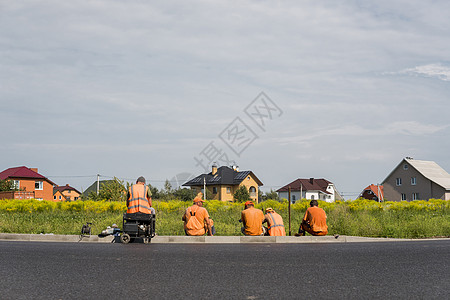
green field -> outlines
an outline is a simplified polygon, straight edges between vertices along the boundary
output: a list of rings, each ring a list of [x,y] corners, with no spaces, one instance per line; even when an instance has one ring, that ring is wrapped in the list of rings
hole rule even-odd
[[[325,209],[328,217],[329,234],[376,237],[411,238],[442,237],[450,237],[450,201],[432,199],[428,201],[392,202],[377,203],[369,200],[360,200],[331,203],[319,202],[319,206]],[[83,223],[92,222],[93,234],[99,234],[103,229],[115,223],[121,228],[122,222],[122,215],[125,210],[125,202],[96,202],[92,201],[56,202],[29,200],[0,200],[0,232],[9,233],[79,234]],[[158,201],[152,201],[157,212],[156,231],[158,235],[184,235],[182,218],[183,211],[192,203],[175,200],[166,202]],[[204,204],[215,223],[217,235],[241,235],[239,219],[243,204],[239,203],[226,203],[218,201],[209,201]],[[298,202],[291,206],[291,230],[292,234],[296,233],[304,213],[310,202],[305,200]],[[289,231],[288,203],[269,200],[256,205],[260,209],[271,207],[283,216],[287,234]]]

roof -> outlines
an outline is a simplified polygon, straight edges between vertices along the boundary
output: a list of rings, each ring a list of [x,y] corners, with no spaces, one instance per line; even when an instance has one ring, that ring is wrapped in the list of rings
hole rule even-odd
[[[291,191],[321,191],[328,194],[332,194],[326,190],[329,184],[333,184],[331,182],[327,180],[322,178],[320,179],[308,178],[310,179],[301,179],[299,178],[277,190],[275,191],[278,192],[284,192],[289,190],[289,186],[291,189]]]
[[[377,186],[377,185],[372,184],[367,187],[361,192],[361,195],[366,191],[370,190],[371,191],[379,198],[377,199],[384,199],[384,193],[383,186],[381,185]],[[380,190],[381,198],[378,192],[378,187]]]
[[[93,193],[97,193],[97,181],[96,181],[88,187],[83,193],[83,195],[88,196],[89,196],[89,194],[93,192]],[[100,180],[99,183],[99,189],[101,190],[102,187],[106,184],[110,182],[114,181],[114,179],[110,180]]]
[[[400,163],[386,178],[383,182],[383,184],[397,168],[406,162],[410,165],[420,173],[426,178],[441,186],[447,190],[450,190],[450,174],[448,173],[436,163],[433,161],[416,160],[411,158],[404,158]]]
[[[36,172],[29,168],[24,166],[19,166],[21,167],[16,167],[10,168],[5,170],[0,173],[0,180],[13,179],[19,178],[40,179],[46,180],[49,182],[54,185],[54,183],[50,180],[44,176]]]
[[[207,174],[202,174],[194,178],[183,184],[183,186],[203,186],[204,184],[209,185],[239,185],[246,177],[250,176],[257,182],[258,186],[262,186],[263,184],[253,173],[252,171],[238,171],[226,166],[222,166],[217,169],[217,173],[213,176],[211,172]]]
[[[57,186],[53,188],[53,192],[54,194],[57,190],[58,191],[62,192],[68,190],[77,192],[78,194],[82,194],[79,191],[72,187],[67,184],[64,186]]]

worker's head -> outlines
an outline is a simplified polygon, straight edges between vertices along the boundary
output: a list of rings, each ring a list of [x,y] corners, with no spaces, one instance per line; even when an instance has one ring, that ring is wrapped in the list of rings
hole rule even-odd
[[[311,200],[310,202],[310,206],[313,207],[314,206],[318,206],[318,201],[316,200]]]
[[[144,177],[142,176],[141,176],[137,179],[136,183],[143,183],[145,186],[146,181]]]
[[[248,202],[244,202],[246,203],[244,204],[246,209],[250,207],[254,207],[254,203],[251,201],[246,201]]]
[[[207,202],[206,201],[199,197],[195,197],[194,200],[194,204],[197,204],[199,206],[203,206],[203,202]]]
[[[269,207],[270,208],[266,208],[265,212],[268,213],[273,213],[274,212],[273,208]]]

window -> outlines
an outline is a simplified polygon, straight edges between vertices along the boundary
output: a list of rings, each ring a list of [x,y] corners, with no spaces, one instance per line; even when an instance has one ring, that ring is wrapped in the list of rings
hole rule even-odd
[[[408,164],[404,164],[403,168],[404,170],[408,170]]]
[[[416,177],[411,177],[411,185],[416,185]]]
[[[402,179],[400,178],[396,178],[396,186],[401,186],[402,184]]]
[[[406,200],[406,194],[402,193],[401,196],[401,200],[404,201]]]
[[[43,182],[41,181],[35,181],[35,190],[43,190]]]
[[[59,197],[59,200],[63,199],[62,198],[61,194]]]
[[[226,189],[226,193],[229,194],[231,194],[231,187],[227,187]]]
[[[295,201],[296,200],[296,196],[294,195],[292,195],[292,200]]]
[[[419,198],[419,193],[412,193],[412,200],[418,200]]]
[[[14,180],[12,181],[13,185],[13,189],[20,189],[20,181],[18,180]]]
[[[213,187],[213,194],[217,194],[217,187]]]
[[[311,195],[311,200],[314,200],[315,199],[314,195]]]
[[[58,196],[54,195],[54,200],[57,200],[57,197]]]
[[[249,191],[250,197],[256,197],[256,188],[252,186],[253,187],[250,187]]]

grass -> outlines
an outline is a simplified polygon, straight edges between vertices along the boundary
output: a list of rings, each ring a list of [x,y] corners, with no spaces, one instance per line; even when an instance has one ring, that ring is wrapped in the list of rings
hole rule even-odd
[[[333,203],[319,202],[319,206],[325,209],[328,217],[327,221],[330,235],[336,234],[358,236],[405,238],[450,237],[450,201],[432,199],[428,201],[396,202],[379,203],[367,200],[359,200]],[[96,202],[92,201],[54,202],[31,200],[1,200],[0,205],[0,232],[9,233],[28,233],[79,234],[83,224],[91,221],[93,234],[97,234],[107,227],[115,223],[121,227],[122,223],[122,215],[126,208],[124,202]],[[215,224],[217,234],[226,236],[241,235],[240,228],[242,224],[238,222],[243,207],[242,203],[226,203],[212,200],[204,203]],[[157,212],[156,229],[158,235],[184,235],[183,224],[181,218],[185,210],[192,203],[174,200],[166,202],[158,201],[152,201]],[[310,201],[299,201],[291,206],[291,230],[292,234],[296,233]],[[272,206],[283,218],[287,233],[289,232],[288,211],[288,203],[269,200],[256,205],[260,210]]]

